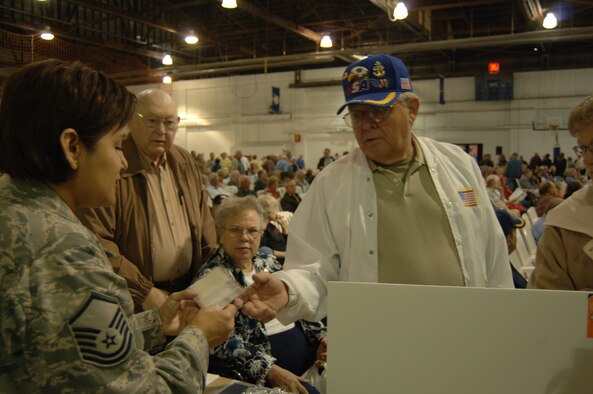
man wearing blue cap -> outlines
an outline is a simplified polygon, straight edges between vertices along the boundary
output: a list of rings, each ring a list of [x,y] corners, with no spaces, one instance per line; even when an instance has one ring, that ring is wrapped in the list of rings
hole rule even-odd
[[[517,234],[516,229],[523,228],[526,222],[522,219],[515,219],[506,209],[496,209],[495,212],[497,218],[505,236],[509,255],[516,250],[517,244]],[[527,287],[527,281],[523,275],[510,264],[514,287],[523,289]]]
[[[263,274],[255,279],[260,284],[253,288],[260,300],[249,301],[243,310],[262,319],[283,309],[278,318],[288,321],[301,317],[310,320],[318,320],[326,314],[327,282],[339,280],[369,282],[482,287],[513,287],[505,239],[490,204],[479,169],[474,159],[456,146],[413,135],[412,128],[419,112],[420,100],[412,91],[412,84],[407,69],[400,59],[386,55],[372,55],[347,67],[343,75],[343,87],[346,103],[339,108],[338,114],[348,108],[343,120],[352,128],[359,147],[349,154],[332,163],[320,173],[291,221],[285,271],[272,275]]]

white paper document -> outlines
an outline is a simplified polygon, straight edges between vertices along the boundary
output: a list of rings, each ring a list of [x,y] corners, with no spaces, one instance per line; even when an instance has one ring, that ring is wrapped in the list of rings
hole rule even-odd
[[[202,308],[212,305],[217,305],[222,308],[226,307],[230,303],[243,292],[243,288],[236,283],[233,278],[228,275],[222,267],[216,267],[202,277],[188,288],[198,293],[198,295],[195,299],[196,303]]]
[[[206,386],[210,384],[216,380],[221,376],[216,374],[207,373],[206,380]]]

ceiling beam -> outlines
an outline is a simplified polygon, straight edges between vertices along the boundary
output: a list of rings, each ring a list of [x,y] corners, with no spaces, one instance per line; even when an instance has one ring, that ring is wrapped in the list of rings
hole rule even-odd
[[[543,19],[543,12],[541,4],[539,0],[520,0],[521,8],[525,16],[529,22],[541,22]]]
[[[90,44],[100,49],[101,47],[123,52],[127,54],[133,54],[149,58],[162,59],[163,55],[163,51],[154,51],[124,44],[112,41],[94,39],[80,35],[73,35],[70,33],[57,27],[52,27],[52,32],[58,37],[66,40],[88,44]],[[15,27],[24,31],[30,31],[32,36],[39,34],[39,27],[33,25],[22,23],[12,23],[4,21],[3,24]]]
[[[434,5],[416,6],[412,7],[413,10],[422,11],[432,11],[450,9],[469,7],[480,6],[501,3],[508,3],[508,1],[502,0],[474,0],[472,1],[463,1],[452,3],[438,4]]]
[[[379,45],[356,49],[355,48],[326,51],[322,52],[248,59],[243,59],[234,61],[181,66],[168,68],[156,69],[152,71],[163,73],[170,72],[173,76],[188,77],[237,72],[267,67],[294,66],[327,62],[331,62],[335,56],[348,62],[359,59],[359,56],[369,53],[404,54],[474,48],[491,48],[501,46],[507,47],[513,45],[536,44],[546,42],[565,42],[587,40],[593,35],[593,27],[578,28],[564,29],[544,31],[544,30],[522,33],[500,35],[496,36],[480,37],[400,44],[396,45]]]
[[[130,20],[157,29],[182,37],[189,33],[188,31],[182,32],[173,26],[172,25],[160,22],[156,22],[152,19],[148,18],[141,14],[132,12],[128,10],[124,11],[118,8],[105,5],[96,0],[63,0],[70,3],[96,10],[111,15],[115,16],[124,20]],[[205,42],[211,42],[218,45],[217,40],[206,34],[198,26],[193,29],[198,36],[202,44]],[[178,13],[180,18],[184,18],[183,13],[174,11]],[[193,21],[188,22],[191,24],[196,23]],[[168,9],[169,7],[164,8]]]
[[[255,5],[245,0],[237,0],[238,8],[249,13],[257,16],[271,23],[293,32],[317,43],[321,42],[322,35],[301,25],[297,24],[277,15],[272,14],[266,10]]]
[[[158,29],[168,32],[168,33],[180,35],[181,33],[171,25],[161,23],[157,23],[150,19],[140,14],[129,11],[124,11],[116,7],[105,5],[95,0],[66,0],[67,2],[92,9],[112,15],[125,20],[131,20]]]

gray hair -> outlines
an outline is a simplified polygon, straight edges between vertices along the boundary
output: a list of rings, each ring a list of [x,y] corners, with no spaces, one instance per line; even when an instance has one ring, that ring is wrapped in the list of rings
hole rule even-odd
[[[397,102],[401,103],[402,107],[409,108],[409,103],[412,101],[418,101],[419,103],[419,99],[418,95],[413,92],[404,92],[399,95],[397,99]],[[409,121],[410,127],[413,127],[414,122],[415,118],[413,118]]]
[[[568,122],[568,127],[571,135],[576,137],[579,132],[584,128],[593,124],[593,96],[589,96],[582,101],[573,108],[570,114]]]
[[[261,194],[257,199],[260,204],[262,207],[266,215],[266,218],[269,218],[272,213],[280,211],[280,205],[277,199],[272,196],[273,195],[265,194]]]
[[[413,92],[412,92],[406,91],[408,92],[403,92],[398,96],[397,101],[401,102],[402,105],[407,107],[408,102],[412,100],[419,100],[419,99],[418,95]]]
[[[239,197],[235,196],[230,196],[221,203],[215,216],[215,223],[217,234],[220,237],[226,221],[231,217],[246,211],[252,210],[256,212],[260,218],[262,230],[265,226],[266,222],[266,213],[261,205],[254,196]]]

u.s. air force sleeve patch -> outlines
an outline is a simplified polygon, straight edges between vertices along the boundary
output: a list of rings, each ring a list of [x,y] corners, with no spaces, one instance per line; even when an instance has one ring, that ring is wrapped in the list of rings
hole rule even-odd
[[[91,292],[89,297],[77,313],[70,319],[69,323],[81,355],[84,361],[102,367],[109,367],[119,364],[127,358],[132,348],[133,338],[121,307],[116,298]]]

